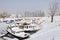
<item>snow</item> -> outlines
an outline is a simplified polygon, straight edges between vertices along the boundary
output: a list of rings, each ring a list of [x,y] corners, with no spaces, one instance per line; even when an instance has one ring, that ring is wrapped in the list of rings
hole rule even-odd
[[[30,34],[29,33],[21,32],[22,31],[17,29],[16,31],[16,26],[14,30],[15,32],[16,33],[12,33],[10,29],[8,29],[9,32],[14,35],[20,37],[24,38],[25,37],[29,36]]]
[[[59,17],[55,16],[54,18],[54,22],[52,23],[50,22],[50,18],[49,18],[44,22],[41,24],[39,25],[42,25],[42,29],[40,30],[36,33],[30,36],[31,37],[27,40],[60,40],[60,15]]]
[[[19,39],[15,38],[3,37],[4,39],[9,40],[17,40]]]
[[[22,31],[24,30],[19,28],[19,27],[15,27],[11,29],[16,32]]]
[[[22,33],[17,33],[13,34],[23,38],[29,36],[29,34],[27,33],[21,32]]]
[[[7,32],[8,25],[4,23],[0,23],[0,36],[2,36],[6,34]]]
[[[54,22],[52,24],[50,21],[50,16],[48,19],[46,16],[46,20],[42,23],[40,25],[41,29],[36,33],[35,33],[32,35],[29,36],[31,37],[26,40],[60,40],[60,16],[55,16],[54,18]],[[7,25],[3,23],[0,23],[0,33],[3,32],[3,29],[5,33],[7,29]],[[17,40],[19,39],[15,38],[3,37],[7,40]],[[23,33],[17,34],[19,33],[14,34],[19,36],[20,34],[22,36]],[[13,30],[15,30],[15,31],[19,28],[17,28]],[[3,38],[0,38],[0,40],[3,40]],[[18,29],[18,31],[19,31],[19,30]],[[0,36],[1,36],[1,35],[0,34]],[[24,35],[23,34],[23,36],[24,36]]]

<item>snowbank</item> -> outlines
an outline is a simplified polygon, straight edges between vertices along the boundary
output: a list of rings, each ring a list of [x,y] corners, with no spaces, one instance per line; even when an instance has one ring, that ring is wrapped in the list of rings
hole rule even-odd
[[[0,36],[5,35],[7,32],[8,25],[4,23],[0,23]]]
[[[27,40],[60,40],[60,21],[59,17],[54,17],[54,22],[52,23],[50,22],[50,18],[49,18],[44,22],[40,25],[42,25],[42,29],[40,30],[36,33],[30,36],[31,37]]]

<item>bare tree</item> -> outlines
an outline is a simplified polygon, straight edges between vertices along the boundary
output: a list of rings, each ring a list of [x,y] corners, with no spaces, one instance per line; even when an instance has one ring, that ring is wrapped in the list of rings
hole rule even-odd
[[[50,5],[49,8],[49,14],[51,17],[51,22],[53,22],[53,18],[56,13],[58,13],[59,9],[58,4],[56,1]]]

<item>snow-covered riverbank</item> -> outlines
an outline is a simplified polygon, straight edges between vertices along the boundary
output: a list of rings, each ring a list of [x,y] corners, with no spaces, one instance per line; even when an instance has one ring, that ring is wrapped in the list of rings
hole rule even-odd
[[[49,18],[44,22],[40,25],[42,25],[42,29],[36,33],[30,36],[31,37],[27,40],[60,40],[60,16],[56,16],[55,18],[54,16],[54,22],[52,23],[50,22],[50,18]]]

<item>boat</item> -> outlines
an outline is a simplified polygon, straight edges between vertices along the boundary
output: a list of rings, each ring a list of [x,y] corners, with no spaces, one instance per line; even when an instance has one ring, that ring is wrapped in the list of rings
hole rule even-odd
[[[29,33],[25,33],[24,30],[15,25],[13,28],[13,26],[8,28],[8,32],[12,35],[15,35],[13,36],[24,38],[29,37],[30,34]]]
[[[34,24],[29,24],[31,25],[25,25],[24,28],[25,31],[23,32],[30,33],[34,33],[38,31],[40,29],[35,28],[38,27]]]
[[[33,23],[26,22],[22,24],[24,25],[23,28],[25,33],[33,33],[37,32],[40,28],[38,28],[39,26],[38,25]]]
[[[7,24],[15,23],[16,21],[20,21],[24,19],[21,18],[7,18],[2,21]]]
[[[3,20],[4,23],[9,24],[14,23],[15,20],[10,18],[7,18]]]
[[[8,30],[9,32],[15,35],[15,33],[19,33],[23,32],[27,33],[31,34],[29,33],[34,33],[38,31],[39,30],[37,24],[32,23],[28,22],[21,23],[19,22],[14,23],[16,24],[11,24]]]

